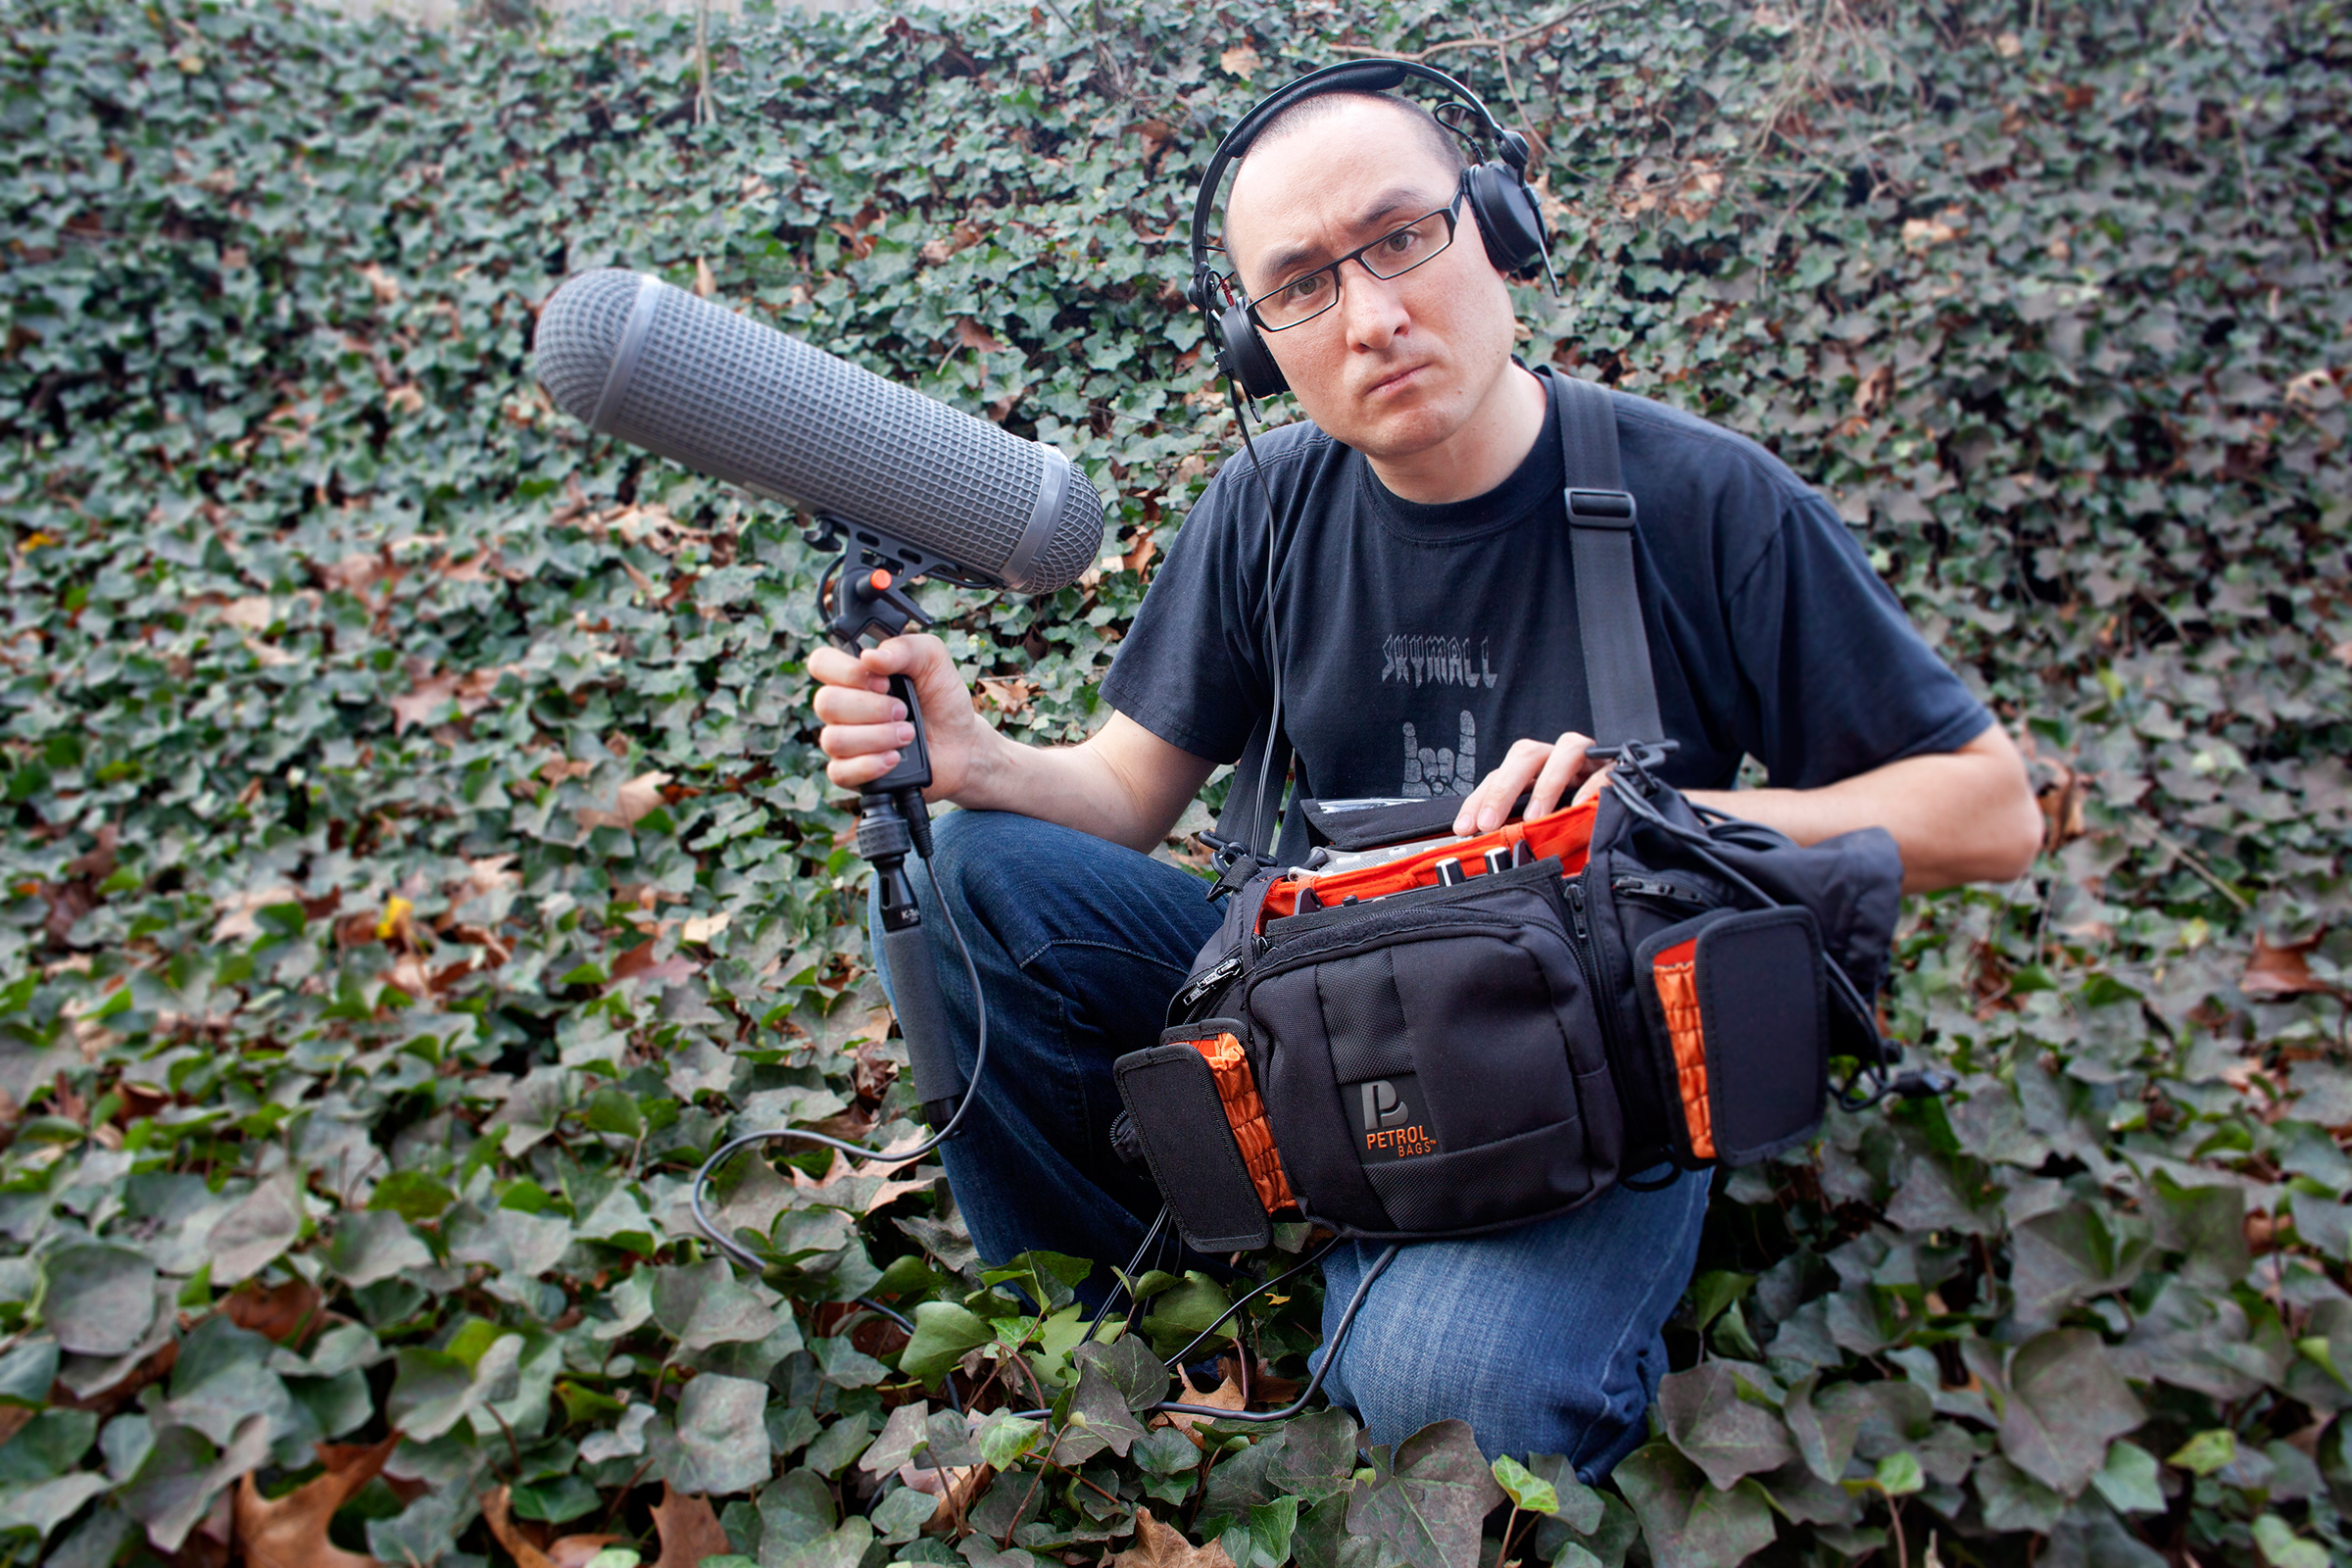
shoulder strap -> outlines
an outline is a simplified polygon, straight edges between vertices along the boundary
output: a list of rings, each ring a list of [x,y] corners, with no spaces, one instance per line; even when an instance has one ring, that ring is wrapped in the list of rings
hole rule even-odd
[[[1569,525],[1578,619],[1595,742],[1602,747],[1664,741],[1636,574],[1632,536],[1639,516],[1635,499],[1623,486],[1613,397],[1604,387],[1542,368],[1552,384],[1565,474],[1564,504]]]
[[[1623,485],[1613,401],[1607,389],[1544,367],[1538,371],[1551,381],[1566,482],[1563,498],[1570,529],[1572,570],[1595,742],[1604,747],[1663,739],[1637,580],[1632,541],[1639,509]],[[1278,711],[1260,717],[1239,761],[1214,833],[1200,836],[1210,845],[1219,875],[1209,894],[1212,900],[1237,890],[1254,874],[1275,839],[1293,750]]]
[[[1213,833],[1199,835],[1210,848],[1218,875],[1208,895],[1212,902],[1241,889],[1256,871],[1275,839],[1293,750],[1278,711],[1260,715],[1235,767],[1227,798]]]

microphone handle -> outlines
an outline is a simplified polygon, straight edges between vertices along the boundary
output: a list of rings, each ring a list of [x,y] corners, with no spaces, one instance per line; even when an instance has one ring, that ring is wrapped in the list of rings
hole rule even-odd
[[[913,924],[885,928],[882,942],[892,981],[896,1013],[908,1050],[914,1084],[924,1122],[936,1131],[947,1123],[963,1098],[967,1084],[951,1043],[932,949],[916,915]]]

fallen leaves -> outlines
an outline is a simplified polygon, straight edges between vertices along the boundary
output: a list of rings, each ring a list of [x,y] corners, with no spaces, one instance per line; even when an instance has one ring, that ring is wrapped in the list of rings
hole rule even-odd
[[[1002,353],[1004,346],[989,329],[968,316],[956,318],[956,338],[960,347],[988,354]]]
[[[730,1553],[733,1549],[709,1501],[703,1495],[678,1494],[665,1481],[662,1500],[652,1508],[662,1551],[652,1568],[698,1568],[708,1557]]]
[[[1907,219],[1901,226],[1901,242],[1906,250],[1919,253],[1957,239],[1967,231],[1966,214],[1957,207],[1944,209],[1933,219]]]
[[[1618,180],[1611,197],[1621,217],[1632,218],[1661,209],[1677,219],[1691,222],[1705,217],[1722,194],[1726,178],[1720,167],[1706,159],[1694,159],[1686,163],[1654,158],[1638,159]]]
[[[461,717],[468,719],[491,704],[500,681],[508,674],[519,672],[520,666],[512,664],[464,672],[441,671],[416,676],[409,692],[391,699],[396,735],[433,719],[446,704],[455,706]]]
[[[692,916],[683,921],[680,931],[680,940],[685,943],[706,944],[729,927],[730,915],[727,911],[719,911],[714,914]]]
[[[402,285],[379,263],[369,263],[356,270],[359,275],[368,282],[374,300],[379,305],[397,304],[403,296]]]
[[[607,1545],[622,1538],[608,1534],[566,1536],[547,1543],[544,1546],[534,1542],[511,1517],[510,1489],[503,1485],[480,1498],[484,1520],[498,1544],[513,1557],[517,1568],[582,1568]],[[722,1532],[718,1551],[727,1551]],[[664,1503],[670,1498],[665,1483]],[[662,1563],[669,1563],[666,1551]]]
[[[325,1471],[286,1495],[265,1499],[250,1472],[241,1478],[236,1489],[233,1514],[234,1540],[250,1568],[382,1568],[376,1558],[339,1548],[328,1538],[328,1525],[338,1508],[378,1474],[402,1439],[397,1432],[372,1446],[320,1445],[318,1450]]]
[[[573,808],[573,817],[584,832],[605,826],[629,831],[662,803],[662,788],[671,780],[669,773],[655,771],[638,775],[621,784],[611,802],[599,805]]]
[[[2254,937],[2253,950],[2239,983],[2240,992],[2258,1001],[2282,1001],[2303,995],[2324,995],[2352,1005],[2352,990],[2313,975],[2309,962],[2327,934],[2323,929],[2299,941],[2274,945],[2258,930]]]
[[[1181,1403],[1238,1412],[1247,1407],[1247,1394],[1229,1371],[1214,1392],[1204,1392],[1195,1387],[1185,1369],[1177,1368],[1182,1389]],[[1200,1424],[1216,1418],[1194,1412],[1168,1411],[1165,1419],[1191,1434]]]
[[[1246,41],[1223,51],[1219,57],[1220,66],[1230,74],[1245,80],[1254,78],[1264,62],[1251,44]]]
[[[268,1289],[250,1279],[236,1289],[221,1305],[225,1315],[239,1327],[260,1334],[282,1345],[294,1345],[318,1327],[321,1297],[317,1287],[297,1277]]]
[[[1020,677],[990,677],[979,678],[975,695],[975,707],[984,710],[991,707],[1007,716],[1017,715],[1028,708],[1038,689],[1036,682]]]
[[[1137,1511],[1136,1544],[1110,1558],[1110,1568],[1233,1568],[1232,1559],[1219,1542],[1195,1547],[1181,1532],[1154,1519],[1148,1507]]]

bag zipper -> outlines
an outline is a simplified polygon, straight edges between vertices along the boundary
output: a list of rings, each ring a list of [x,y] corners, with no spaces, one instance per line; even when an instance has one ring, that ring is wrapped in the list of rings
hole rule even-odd
[[[1664,905],[1693,913],[1703,912],[1715,906],[1670,883],[1633,875],[1623,875],[1611,878],[1611,891],[1619,897],[1630,897],[1648,903]]]
[[[1587,916],[1587,894],[1584,874],[1566,881],[1563,891],[1571,921],[1571,948],[1587,987],[1592,1009],[1600,1025],[1605,1058],[1614,1070],[1620,1059],[1619,1045],[1613,1017],[1613,999],[1606,995],[1601,978],[1596,972],[1599,966]]]

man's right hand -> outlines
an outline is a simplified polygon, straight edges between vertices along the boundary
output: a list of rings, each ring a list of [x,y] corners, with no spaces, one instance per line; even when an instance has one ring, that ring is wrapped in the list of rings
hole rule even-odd
[[[981,717],[940,639],[927,633],[893,637],[855,656],[828,644],[810,653],[806,668],[818,685],[812,707],[823,723],[817,742],[829,760],[827,775],[835,785],[855,791],[893,768],[914,734],[902,705],[888,693],[891,674],[908,675],[923,712],[933,782],[924,794],[929,801],[955,798],[971,784],[987,750],[1003,741]]]

